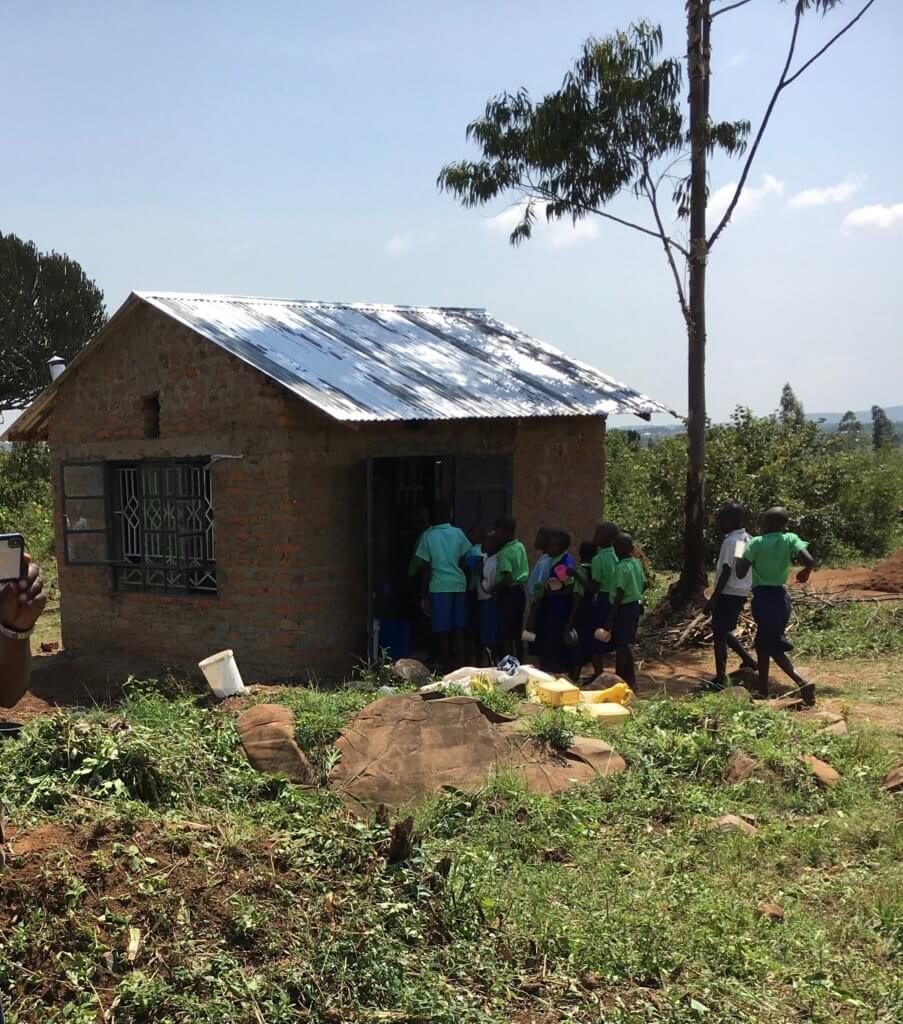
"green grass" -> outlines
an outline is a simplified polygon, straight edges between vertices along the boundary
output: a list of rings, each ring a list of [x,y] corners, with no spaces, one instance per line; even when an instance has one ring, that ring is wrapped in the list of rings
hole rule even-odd
[[[792,635],[798,656],[831,659],[855,657],[867,658],[899,654],[903,654],[903,603],[871,603],[845,602],[829,607],[822,607],[798,604],[793,613],[797,627]]]
[[[632,766],[629,772],[553,799],[528,795],[513,775],[500,772],[476,795],[446,789],[415,808],[413,852],[401,865],[386,862],[390,822],[354,820],[328,790],[306,791],[254,773],[239,751],[231,713],[169,686],[133,684],[117,710],[34,722],[19,742],[0,746],[0,766],[10,816],[18,827],[55,827],[46,850],[10,860],[0,918],[0,981],[11,1024],[97,1024],[261,1024],[400,1021],[445,1024],[507,1024],[511,1022],[889,1022],[903,1013],[903,833],[895,800],[878,789],[889,756],[868,731],[832,738],[788,715],[721,697],[644,703],[618,734],[606,734],[592,719],[551,711],[531,720],[534,733],[552,744],[565,730],[608,736]],[[322,767],[344,721],[370,698],[365,684],[334,693],[285,689],[272,696],[296,710],[299,740]],[[802,751],[824,757],[843,774],[837,789],[820,790],[797,760]],[[754,755],[762,766],[756,778],[729,788],[721,781],[729,759],[738,750]],[[724,813],[744,814],[758,826],[752,837],[708,831],[708,820]],[[786,917],[776,924],[756,912],[762,899],[779,902]],[[136,957],[126,955],[132,928],[141,934]]]

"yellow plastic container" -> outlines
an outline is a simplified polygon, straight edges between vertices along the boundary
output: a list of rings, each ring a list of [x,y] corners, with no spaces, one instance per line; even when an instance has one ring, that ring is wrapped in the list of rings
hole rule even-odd
[[[597,691],[581,691],[580,702],[590,704],[613,703],[628,706],[635,698],[635,694],[625,682],[619,682],[603,690]]]
[[[552,679],[548,681],[538,681],[533,688],[533,696],[541,703],[549,707],[575,706],[579,703],[581,696],[580,690],[571,683],[563,679]]]
[[[625,720],[631,716],[630,710],[622,704],[616,703],[581,703],[577,705],[576,711],[590,716],[603,725],[616,728],[621,726]]]

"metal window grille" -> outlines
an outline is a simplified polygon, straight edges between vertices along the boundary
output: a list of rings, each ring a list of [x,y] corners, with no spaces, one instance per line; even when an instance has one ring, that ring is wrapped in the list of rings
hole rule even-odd
[[[192,593],[215,593],[217,589],[215,557],[215,530],[210,473],[205,464],[196,462],[143,462],[111,464],[109,473],[116,585],[119,589]]]

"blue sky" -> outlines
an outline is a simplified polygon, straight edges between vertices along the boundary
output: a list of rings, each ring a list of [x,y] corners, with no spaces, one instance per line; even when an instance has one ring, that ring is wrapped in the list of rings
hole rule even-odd
[[[516,251],[506,243],[504,208],[466,212],[434,186],[441,164],[469,154],[463,128],[496,92],[526,86],[535,96],[556,87],[587,34],[602,35],[641,16],[663,22],[666,50],[680,53],[683,3],[676,0],[399,2],[215,2],[204,0],[34,2],[4,10],[3,160],[0,166],[0,227],[72,255],[102,287],[111,311],[134,289],[209,291],[328,299],[480,306],[678,409],[685,408],[685,338],[667,270],[655,241],[599,221],[545,231]],[[767,413],[789,379],[811,412],[903,403],[903,288],[899,287],[903,236],[903,141],[899,124],[899,42],[903,35],[903,3],[879,0],[865,18],[782,98],[752,175],[749,201],[713,251],[710,267],[709,408],[717,420],[739,403]],[[715,117],[759,119],[781,63],[793,5],[755,0],[714,23],[712,103]],[[859,5],[848,1],[828,17],[806,16],[799,52],[812,53]],[[719,160],[712,172],[713,203],[737,173],[736,165]]]

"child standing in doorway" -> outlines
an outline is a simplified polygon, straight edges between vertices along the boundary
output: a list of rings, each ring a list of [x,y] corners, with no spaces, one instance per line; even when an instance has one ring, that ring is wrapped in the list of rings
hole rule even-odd
[[[807,583],[816,562],[807,549],[808,543],[787,529],[789,515],[784,507],[773,507],[761,515],[762,535],[751,539],[747,545],[743,557],[736,563],[737,575],[742,580],[752,568],[752,614],[757,626],[756,647],[759,674],[758,689],[760,698],[768,698],[769,667],[771,658],[797,685],[802,698],[809,707],[815,703],[815,687],[799,676],[787,654],[794,647],[785,634],[791,611],[791,600],[785,586],[794,556],[798,557],[804,566],[797,575],[798,582]]]
[[[471,544],[464,532],[451,524],[451,510],[448,502],[441,500],[434,505],[431,518],[432,526],[422,534],[415,553],[422,563],[422,601],[424,613],[430,616],[432,632],[438,637],[440,664],[446,673],[453,668],[453,656],[462,656],[467,618],[466,590],[467,581],[463,566]]]
[[[717,512],[716,521],[723,538],[716,565],[714,591],[704,610],[711,614],[715,663],[715,684],[720,687],[727,686],[727,651],[728,647],[740,657],[742,666],[756,670],[758,665],[734,634],[751,586],[749,575],[742,579],[738,577],[735,566],[737,558],[743,556],[750,537],[745,528],[747,517],[743,504],[733,501],[725,504]]]
[[[611,606],[606,630],[614,643],[617,674],[633,688],[637,682],[632,648],[636,638],[637,629],[642,610],[641,602],[646,582],[641,561],[635,556],[633,539],[628,533],[618,533],[613,544],[614,552],[618,559],[610,592]]]
[[[525,607],[525,586],[529,573],[526,549],[516,536],[516,520],[508,515],[497,519],[495,525],[499,546],[496,565],[496,592],[499,652],[503,655],[512,655],[523,661],[522,633]]]

